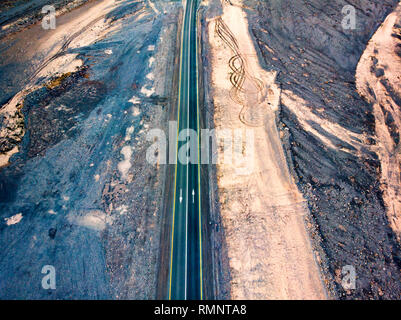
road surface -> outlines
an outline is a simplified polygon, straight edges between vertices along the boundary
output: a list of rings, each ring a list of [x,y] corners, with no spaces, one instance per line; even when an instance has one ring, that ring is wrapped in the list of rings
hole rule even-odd
[[[174,193],[174,198],[172,212],[172,220],[168,298],[181,300],[185,299],[198,300],[203,298],[202,277],[202,250],[201,227],[200,186],[200,169],[198,165],[200,157],[199,148],[200,142],[199,133],[196,138],[196,147],[189,151],[197,153],[191,155],[192,159],[188,164],[182,161],[177,160],[175,172]],[[177,150],[188,150],[189,146],[188,128],[199,131],[199,114],[197,72],[197,39],[196,26],[197,0],[186,0],[181,43],[178,115]],[[178,136],[180,132],[185,136],[183,141],[179,141]]]

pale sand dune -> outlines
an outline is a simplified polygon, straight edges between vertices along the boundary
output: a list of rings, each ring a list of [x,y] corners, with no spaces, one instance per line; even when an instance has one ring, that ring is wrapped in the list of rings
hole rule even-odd
[[[305,226],[304,217],[308,209],[289,172],[276,125],[275,116],[279,102],[280,90],[275,83],[275,73],[263,70],[259,64],[253,42],[249,34],[246,16],[241,8],[224,3],[222,19],[235,38],[244,63],[246,77],[243,86],[244,92],[240,92],[236,98],[237,102],[233,101],[232,85],[229,79],[229,60],[234,53],[221,39],[215,31],[217,20],[211,21],[208,26],[211,55],[213,98],[215,109],[214,121],[217,129],[246,129],[253,130],[255,139],[252,173],[245,175],[239,174],[235,161],[233,165],[223,163],[218,165],[217,172],[222,221],[225,231],[231,277],[231,299],[325,299],[327,296]],[[263,84],[259,91],[255,88],[262,82]],[[219,158],[223,153],[219,148]],[[242,111],[243,117],[239,116]]]

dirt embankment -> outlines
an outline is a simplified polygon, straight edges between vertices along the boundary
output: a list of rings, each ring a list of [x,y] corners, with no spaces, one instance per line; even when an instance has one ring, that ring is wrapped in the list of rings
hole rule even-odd
[[[366,47],[367,42],[389,13],[394,9],[398,2],[393,0],[381,1],[323,1],[319,0],[303,1],[260,1],[246,0],[245,4],[250,31],[255,40],[259,60],[265,70],[278,70],[277,82],[281,87],[280,121],[279,128],[290,168],[299,188],[306,200],[312,215],[312,224],[316,229],[310,232],[315,246],[320,252],[320,260],[326,283],[335,297],[353,299],[358,298],[393,299],[400,298],[400,251],[392,225],[387,216],[380,180],[397,171],[395,162],[389,160],[389,154],[375,152],[388,145],[388,151],[394,150],[396,120],[392,123],[389,110],[394,104],[390,101],[379,111],[377,103],[368,104],[358,95],[355,82],[355,74],[358,62]],[[345,291],[341,284],[341,269],[347,265],[354,266],[356,273],[356,289]],[[353,5],[356,10],[356,30],[346,30],[342,29],[342,10],[345,5]],[[386,74],[377,64],[374,71],[380,77],[382,88],[391,88],[385,80]],[[397,193],[390,187],[384,196],[394,197]],[[383,130],[385,119],[380,119],[381,115],[387,116],[387,129]],[[380,48],[375,59],[380,60]],[[394,69],[388,68],[388,78]],[[375,85],[371,91],[381,88]]]
[[[375,120],[376,150],[379,156],[381,167],[381,187],[390,225],[400,241],[401,237],[401,163],[401,146],[400,141],[401,121],[401,7],[400,4],[394,12],[389,15],[370,41],[358,65],[356,75],[358,92],[372,105]]]
[[[42,8],[49,5],[53,6],[56,11],[56,15],[59,16],[71,11],[80,6],[86,3],[95,0],[55,0],[51,2],[44,0],[6,0],[0,2],[0,40],[8,35],[35,24],[43,18],[48,12],[42,13]]]
[[[204,44],[205,54],[208,58],[209,85],[208,94],[210,107],[214,108],[211,124],[216,130],[216,138],[219,144],[218,153],[218,163],[216,167],[218,204],[211,207],[215,210],[219,209],[220,219],[217,220],[214,213],[213,237],[214,247],[221,254],[214,259],[216,268],[230,268],[223,272],[216,270],[218,277],[216,294],[218,298],[227,297],[234,299],[326,299],[326,293],[304,223],[305,216],[309,214],[305,201],[299,192],[289,172],[276,123],[280,97],[280,89],[275,81],[277,74],[274,70],[263,70],[260,66],[248,28],[248,23],[245,13],[238,5],[227,2],[214,1],[209,3],[208,22],[205,27],[208,33],[208,43]],[[239,133],[247,139],[233,140],[233,145],[227,145],[226,137],[233,138]],[[227,148],[231,148],[234,153],[232,162],[225,158]],[[224,237],[223,245],[215,242]]]

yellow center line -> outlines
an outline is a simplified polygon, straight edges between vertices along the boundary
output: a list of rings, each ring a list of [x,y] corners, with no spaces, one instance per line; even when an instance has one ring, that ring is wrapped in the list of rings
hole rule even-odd
[[[196,81],[197,103],[197,124],[198,146],[198,199],[199,203],[198,207],[199,211],[199,235],[200,251],[199,256],[200,254],[200,300],[203,300],[203,283],[202,262],[202,247],[201,224],[201,197],[200,174],[200,164],[201,166],[200,157],[200,148],[199,119],[199,95],[198,88],[199,90],[198,79],[198,36],[197,32],[198,12],[197,8],[195,25],[196,39]]]

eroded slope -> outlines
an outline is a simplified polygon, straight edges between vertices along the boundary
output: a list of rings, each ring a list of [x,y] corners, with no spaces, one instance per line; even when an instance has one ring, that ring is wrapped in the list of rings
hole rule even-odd
[[[329,287],[333,285],[335,294],[352,298],[400,298],[399,247],[386,215],[380,184],[381,164],[375,151],[376,139],[375,122],[372,108],[356,93],[355,74],[357,63],[365,48],[367,41],[398,1],[295,1],[246,1],[250,29],[258,46],[260,59],[265,68],[281,71],[277,79],[282,89],[280,118],[283,132],[283,141],[288,151],[289,164],[293,169],[300,189],[307,200],[317,229],[312,235],[316,244],[320,243],[322,249],[321,260],[323,269],[327,266],[326,281]],[[350,4],[357,9],[357,30],[344,30],[341,25],[343,7]],[[348,264],[356,268],[356,290],[345,291],[341,285],[341,269]]]

